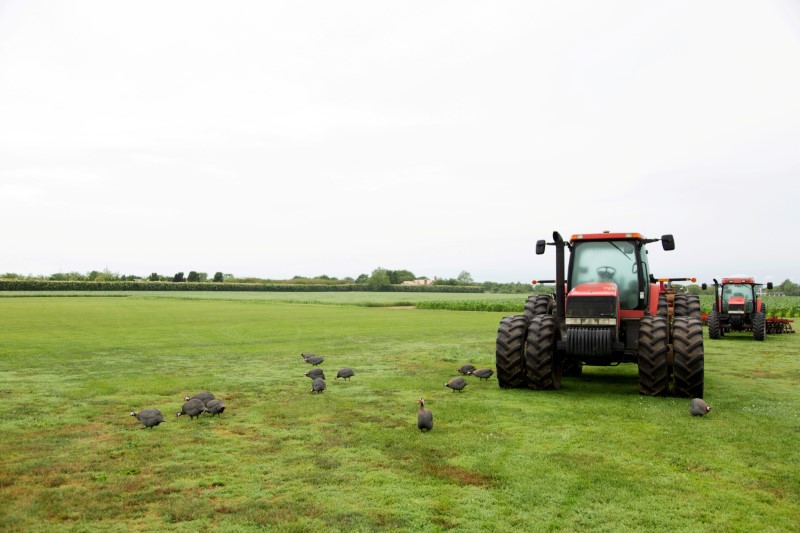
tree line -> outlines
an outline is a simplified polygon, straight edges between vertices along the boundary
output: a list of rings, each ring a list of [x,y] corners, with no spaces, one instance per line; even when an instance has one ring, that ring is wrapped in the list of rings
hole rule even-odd
[[[363,273],[355,277],[336,278],[325,274],[311,277],[297,275],[288,280],[251,277],[239,277],[219,271],[210,276],[205,272],[200,271],[178,272],[167,275],[154,272],[148,276],[128,275],[121,275],[107,269],[100,271],[94,270],[84,274],[76,272],[57,273],[46,276],[29,276],[13,273],[0,274],[0,279],[21,280],[62,281],[84,281],[103,282],[126,281],[192,283],[240,283],[303,285],[340,285],[351,284],[362,285],[371,290],[377,290],[419,279],[431,279],[424,276],[418,276],[406,269],[395,270],[378,267],[369,274]],[[515,282],[503,283],[490,281],[476,282],[468,271],[461,271],[459,275],[453,278],[434,278],[430,284],[436,286],[465,286],[480,287],[484,292],[503,293],[548,293],[554,290],[552,285],[539,285],[532,287],[530,283]],[[783,294],[789,296],[800,296],[800,286],[787,278],[784,282],[775,285],[769,293]],[[698,283],[688,285],[675,285],[676,290],[693,294],[713,294],[713,285],[704,290]]]
[[[148,276],[128,275],[121,275],[107,269],[100,271],[95,270],[85,273],[74,272],[57,273],[49,275],[29,276],[13,273],[0,274],[0,279],[13,280],[113,282],[117,281],[138,282],[209,283],[235,283],[305,285],[340,285],[351,284],[362,285],[371,290],[378,290],[418,279],[429,280],[432,286],[463,286],[478,287],[485,292],[514,293],[547,292],[547,288],[543,286],[532,288],[530,284],[521,282],[503,283],[489,281],[476,283],[469,272],[463,270],[455,278],[429,278],[425,276],[419,276],[406,269],[387,269],[379,266],[369,274],[363,273],[355,277],[338,278],[324,274],[310,277],[297,275],[289,279],[276,279],[252,277],[237,277],[230,273],[216,272],[212,275],[201,271],[177,272],[173,274],[161,274],[154,272]]]

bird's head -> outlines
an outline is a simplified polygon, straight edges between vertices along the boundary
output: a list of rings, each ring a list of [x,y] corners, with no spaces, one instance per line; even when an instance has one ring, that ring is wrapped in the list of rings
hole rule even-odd
[[[130,412],[130,416],[134,416],[135,418],[136,414],[136,413],[132,411]]]
[[[191,399],[190,398],[189,396],[185,396],[184,399],[185,402],[187,402]]]
[[[706,412],[708,412],[712,409],[710,405],[709,407],[707,404],[706,408]]]
[[[182,416],[183,412],[178,412],[177,414],[177,418],[178,417]]]

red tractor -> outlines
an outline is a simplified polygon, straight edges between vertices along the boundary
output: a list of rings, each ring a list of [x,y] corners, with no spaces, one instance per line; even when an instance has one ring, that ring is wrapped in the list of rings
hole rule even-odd
[[[555,295],[534,295],[527,300],[524,315],[503,317],[498,330],[496,349],[497,376],[501,388],[528,387],[536,390],[559,389],[563,375],[580,375],[584,365],[610,366],[628,362],[638,364],[639,390],[641,394],[656,396],[671,394],[682,397],[702,397],[704,384],[704,349],[699,297],[670,292],[669,279],[656,280],[651,274],[645,245],[660,240],[665,251],[674,250],[673,235],[665,235],[658,239],[648,239],[638,233],[620,233],[578,234],[565,241],[558,232],[553,232],[553,242],[537,241],[536,255],[543,254],[547,244],[556,248],[556,279],[541,282],[555,284]],[[565,248],[570,250],[568,271],[565,277]]]
[[[765,340],[768,327],[766,313],[766,307],[757,295],[756,288],[762,284],[757,284],[752,277],[729,277],[723,278],[721,284],[714,278],[715,292],[715,302],[708,316],[708,330],[710,339],[720,339],[726,332],[735,331],[752,331],[754,339],[760,341]],[[768,290],[773,288],[773,285],[770,281],[766,286]]]

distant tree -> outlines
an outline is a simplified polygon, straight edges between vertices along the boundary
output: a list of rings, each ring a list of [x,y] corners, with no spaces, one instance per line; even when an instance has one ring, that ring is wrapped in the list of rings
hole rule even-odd
[[[373,271],[367,283],[371,290],[379,290],[387,288],[391,285],[389,277],[387,270],[379,267]]]
[[[405,270],[387,270],[391,284],[400,284],[404,281],[411,281],[417,278],[411,271]]]
[[[195,283],[200,281],[200,277],[198,272],[196,271],[190,271],[187,278],[187,282],[190,282]]]
[[[222,272],[217,272],[214,274],[213,281],[213,282],[218,283],[223,282],[224,277]]]
[[[456,280],[459,285],[468,285],[474,283],[473,279],[470,273],[466,271],[462,271],[458,276]]]
[[[184,277],[184,273],[182,272],[177,272],[173,277],[172,281],[175,282],[185,282],[186,280]]]
[[[82,281],[86,279],[85,276],[77,272],[70,272],[66,273],[56,273],[48,277],[49,280],[58,281]]]
[[[21,274],[12,273],[8,272],[10,273],[5,273],[0,275],[0,279],[24,279],[24,276],[20,275]]]
[[[355,280],[356,285],[357,284],[364,284],[368,282],[370,277],[366,274],[360,274]]]
[[[153,282],[157,281],[161,280],[160,279],[159,275],[155,272],[154,272],[149,275],[148,280]]]

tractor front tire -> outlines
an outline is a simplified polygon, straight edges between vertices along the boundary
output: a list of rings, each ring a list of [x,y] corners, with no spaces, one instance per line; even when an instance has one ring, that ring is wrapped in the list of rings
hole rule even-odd
[[[524,307],[524,315],[528,323],[536,316],[543,314],[552,314],[553,310],[553,298],[548,295],[530,295],[527,300]]]
[[[535,390],[557,390],[561,388],[562,369],[561,362],[557,360],[557,355],[555,350],[557,325],[555,315],[537,315],[531,322],[528,328],[525,352],[525,358],[528,386]]]
[[[708,316],[708,331],[710,339],[721,339],[721,333],[719,321],[719,316],[716,310],[712,310]]]
[[[527,330],[527,321],[523,315],[506,316],[501,320],[498,330],[496,345],[496,365],[498,384],[503,388],[517,388],[524,387],[526,382],[526,375],[524,359],[524,347]]]
[[[652,396],[663,396],[669,393],[669,369],[667,356],[669,351],[668,342],[668,324],[666,316],[645,316],[640,321],[638,345],[638,365],[639,387],[640,394]]]
[[[675,295],[674,300],[674,317],[686,317],[701,318],[701,306],[699,296],[695,295],[682,294],[680,295]]]
[[[677,317],[673,323],[674,385],[673,394],[678,397],[702,398],[704,387],[704,353],[702,323],[700,319],[688,317]]]
[[[753,314],[752,325],[753,335],[755,340],[760,341],[764,341],[766,336],[766,318],[765,313],[761,312]]]

